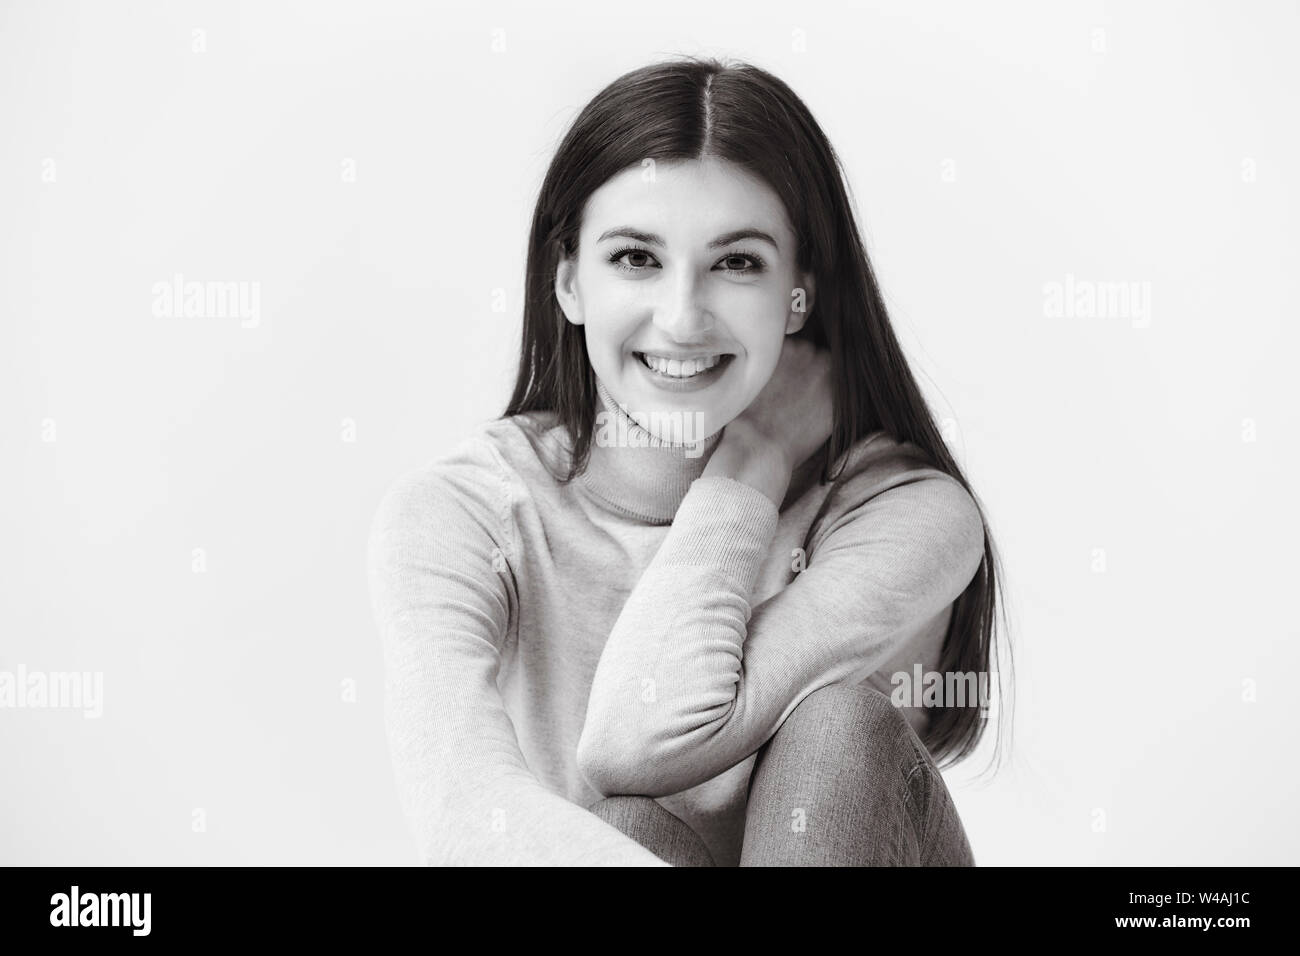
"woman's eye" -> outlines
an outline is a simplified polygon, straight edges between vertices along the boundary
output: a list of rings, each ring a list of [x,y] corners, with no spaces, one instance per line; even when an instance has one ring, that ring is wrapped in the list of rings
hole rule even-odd
[[[610,257],[610,262],[614,264],[619,268],[630,272],[641,271],[653,263],[653,256],[644,250],[632,248],[618,251]]]
[[[757,272],[762,270],[762,262],[755,257],[746,254],[733,254],[726,257],[723,261],[727,271],[744,272]]]

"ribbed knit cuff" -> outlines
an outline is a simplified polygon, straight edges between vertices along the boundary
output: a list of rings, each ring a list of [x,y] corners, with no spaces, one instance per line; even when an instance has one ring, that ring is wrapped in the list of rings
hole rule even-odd
[[[707,476],[694,481],[678,509],[660,552],[665,564],[698,566],[716,569],[747,588],[751,587],[774,538],[780,511],[773,501],[757,489],[728,477]]]

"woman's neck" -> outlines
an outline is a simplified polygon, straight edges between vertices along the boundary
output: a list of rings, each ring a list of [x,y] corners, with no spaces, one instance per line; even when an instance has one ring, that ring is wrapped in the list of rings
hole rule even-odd
[[[672,443],[660,439],[637,423],[613,397],[597,377],[598,406],[590,454],[582,479],[590,489],[603,500],[630,515],[654,523],[670,523],[693,481],[701,475],[722,435],[721,431],[697,443]]]

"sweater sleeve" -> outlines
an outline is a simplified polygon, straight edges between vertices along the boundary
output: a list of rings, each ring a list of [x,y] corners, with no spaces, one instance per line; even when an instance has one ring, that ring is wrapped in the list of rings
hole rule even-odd
[[[984,523],[972,498],[956,480],[938,470],[918,465],[915,450],[882,437],[868,446],[867,465],[831,492],[831,508],[812,545],[807,566],[781,591],[753,609],[749,601],[760,569],[770,552],[778,520],[778,507],[757,489],[723,476],[699,477],[689,489],[660,548],[630,596],[604,648],[595,675],[578,752],[578,766],[598,792],[660,796],[681,792],[727,770],[760,748],[808,693],[835,682],[866,678],[892,656],[909,635],[952,603],[971,581],[983,557]]]
[[[425,865],[668,865],[623,833],[544,786],[528,769],[496,685],[500,649],[507,630],[513,590],[510,568],[510,536],[503,527],[504,480],[475,462],[450,458],[400,479],[386,493],[371,524],[368,552],[371,599],[382,642],[385,673],[384,719],[401,806]]]

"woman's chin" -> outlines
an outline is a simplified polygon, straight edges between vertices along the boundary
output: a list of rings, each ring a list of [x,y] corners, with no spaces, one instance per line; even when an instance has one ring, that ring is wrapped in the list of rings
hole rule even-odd
[[[705,411],[658,406],[647,409],[630,409],[632,416],[643,429],[662,443],[674,445],[687,445],[703,442],[721,429],[717,425],[710,425],[715,419]]]
[[[640,427],[661,442],[676,445],[687,445],[706,441],[721,432],[728,422],[736,417],[743,408],[733,408],[737,402],[723,389],[708,389],[698,392],[667,392],[649,386],[634,373],[630,381],[625,377],[608,391]]]

